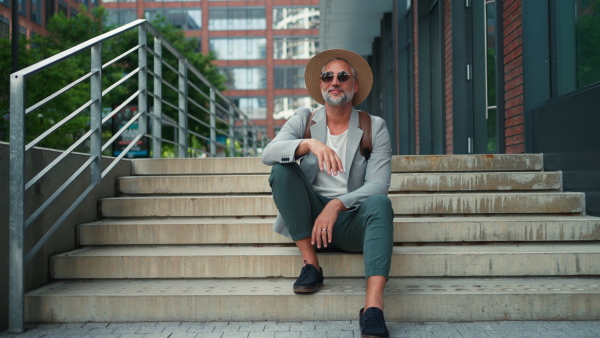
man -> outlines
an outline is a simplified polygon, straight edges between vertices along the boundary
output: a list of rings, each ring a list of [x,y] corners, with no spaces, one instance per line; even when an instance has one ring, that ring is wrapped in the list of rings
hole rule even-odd
[[[361,154],[359,146],[363,132],[359,127],[359,112],[354,108],[368,96],[372,85],[372,72],[367,62],[359,55],[348,50],[335,49],[321,52],[311,59],[305,70],[305,82],[310,95],[318,102],[325,105],[312,114],[308,108],[298,109],[282,128],[279,134],[265,147],[262,157],[263,163],[273,166],[269,181],[279,213],[274,226],[275,231],[292,238],[299,249],[305,264],[294,286],[294,293],[312,293],[318,291],[324,280],[323,275],[315,249],[331,247],[351,252],[363,252],[367,282],[365,305],[360,311],[359,320],[363,337],[389,337],[383,315],[383,293],[390,268],[393,243],[393,211],[387,194],[391,175],[391,148],[389,134],[384,120],[371,115],[372,150],[368,159]],[[310,118],[316,123],[310,127],[312,139],[303,139],[306,127]]]

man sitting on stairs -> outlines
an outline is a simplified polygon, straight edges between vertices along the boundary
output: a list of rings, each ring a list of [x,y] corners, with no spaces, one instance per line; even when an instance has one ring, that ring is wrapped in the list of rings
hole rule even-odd
[[[313,113],[307,108],[300,108],[285,124],[277,136],[265,147],[262,157],[263,163],[273,166],[269,180],[279,212],[274,225],[274,231],[292,238],[299,249],[305,265],[293,287],[294,293],[314,293],[322,286],[324,278],[315,249],[330,247],[350,252],[363,252],[367,287],[365,305],[359,312],[359,321],[363,337],[389,337],[383,314],[384,305],[383,294],[390,268],[393,243],[393,212],[390,200],[387,196],[391,175],[391,149],[389,133],[384,120],[359,111],[353,108],[366,98],[371,90],[373,79],[372,71],[364,58],[353,52],[340,49],[322,51],[311,59],[305,70],[305,84],[312,98],[324,105]],[[358,122],[360,114],[367,117],[367,123]]]

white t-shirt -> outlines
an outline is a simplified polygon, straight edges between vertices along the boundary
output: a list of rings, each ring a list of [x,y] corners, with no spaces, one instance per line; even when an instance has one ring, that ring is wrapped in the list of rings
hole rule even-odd
[[[335,198],[348,192],[347,187],[347,177],[345,172],[343,173],[338,172],[337,175],[329,175],[324,171],[318,171],[316,178],[312,186],[314,191],[319,194],[331,198]],[[326,145],[336,152],[343,165],[345,162],[346,149],[348,130],[339,135],[331,135],[329,128],[327,129]],[[327,171],[330,168],[326,167]]]

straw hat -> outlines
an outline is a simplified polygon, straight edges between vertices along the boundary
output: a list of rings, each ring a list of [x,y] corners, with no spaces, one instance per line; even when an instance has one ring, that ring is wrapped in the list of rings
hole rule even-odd
[[[342,49],[330,49],[319,53],[311,58],[305,69],[305,82],[307,90],[314,100],[323,105],[325,104],[320,88],[320,81],[322,68],[327,62],[333,58],[340,58],[346,60],[352,65],[356,72],[356,76],[358,80],[359,88],[358,92],[353,95],[352,105],[356,106],[365,100],[371,91],[373,80],[372,70],[366,60],[361,56],[351,51]]]

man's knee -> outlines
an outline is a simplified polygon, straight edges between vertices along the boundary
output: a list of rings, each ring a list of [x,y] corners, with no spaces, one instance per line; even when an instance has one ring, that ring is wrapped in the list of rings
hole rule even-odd
[[[374,195],[369,197],[362,203],[361,208],[364,208],[365,211],[378,213],[382,213],[388,215],[393,215],[393,210],[392,206],[391,201],[388,196],[382,195]]]
[[[280,181],[285,181],[297,175],[293,167],[298,166],[297,163],[288,163],[284,164],[280,163],[277,163],[272,166],[271,173],[269,179],[270,186],[272,187],[275,180]]]

